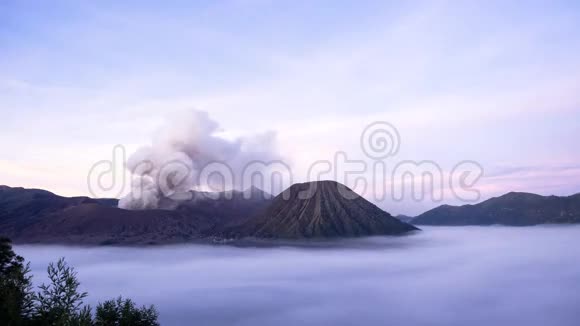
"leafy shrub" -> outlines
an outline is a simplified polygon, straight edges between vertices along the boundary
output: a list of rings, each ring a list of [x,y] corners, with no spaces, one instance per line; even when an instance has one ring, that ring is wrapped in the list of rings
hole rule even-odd
[[[122,297],[118,297],[117,299],[105,301],[97,306],[95,318],[95,325],[100,326],[110,325],[127,326],[131,325],[140,326],[159,325],[157,322],[158,314],[153,306],[147,307],[143,306],[139,309],[131,299],[123,299]]]
[[[29,274],[29,264],[24,264],[24,259],[13,252],[10,240],[5,238],[0,238],[0,325],[17,325],[21,324],[31,315],[33,307],[32,286],[31,277]]]
[[[29,264],[24,264],[24,259],[13,252],[10,240],[5,238],[0,238],[0,325],[5,326],[130,326],[158,326],[158,314],[154,306],[138,308],[131,299],[125,299],[121,297],[98,304],[94,318],[93,317],[91,307],[83,304],[83,299],[87,296],[87,292],[79,292],[79,283],[76,272],[61,258],[56,264],[50,263],[47,269],[50,283],[39,286],[39,291],[35,293],[32,288]]]
[[[33,319],[44,322],[50,325],[75,325],[81,322],[85,325],[91,325],[87,321],[91,319],[90,306],[82,307],[83,300],[88,294],[85,292],[79,292],[78,288],[80,284],[76,277],[76,273],[73,268],[67,265],[62,257],[56,264],[50,263],[47,269],[50,283],[39,286],[40,291],[34,295],[34,312]]]

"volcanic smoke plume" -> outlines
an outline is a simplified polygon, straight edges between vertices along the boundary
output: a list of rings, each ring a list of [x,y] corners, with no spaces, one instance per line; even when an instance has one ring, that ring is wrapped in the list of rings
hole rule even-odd
[[[162,208],[174,209],[179,200],[186,199],[189,190],[197,186],[212,186],[213,188],[240,187],[243,180],[239,179],[248,164],[256,161],[266,163],[281,159],[274,148],[276,133],[271,131],[247,137],[240,137],[233,140],[228,140],[217,135],[222,131],[218,123],[210,118],[207,112],[199,111],[188,111],[169,120],[167,124],[158,131],[150,146],[142,147],[130,156],[126,165],[132,176],[131,192],[119,201],[119,208],[135,210]]]

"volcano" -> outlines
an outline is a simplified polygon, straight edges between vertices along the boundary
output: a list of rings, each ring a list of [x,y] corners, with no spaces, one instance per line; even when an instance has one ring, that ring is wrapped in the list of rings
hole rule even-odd
[[[295,184],[274,198],[264,212],[255,217],[250,219],[238,227],[230,229],[226,236],[237,238],[249,237],[256,238],[275,238],[286,239],[319,238],[354,237],[378,235],[398,235],[417,230],[417,228],[407,223],[400,221],[357,194],[346,186],[333,181],[319,181],[314,182]]]

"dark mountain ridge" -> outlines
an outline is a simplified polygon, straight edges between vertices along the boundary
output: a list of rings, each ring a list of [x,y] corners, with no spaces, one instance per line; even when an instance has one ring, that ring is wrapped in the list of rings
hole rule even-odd
[[[490,225],[497,224],[515,226],[526,226],[551,223],[580,223],[580,194],[569,196],[543,196],[531,193],[517,192],[511,192],[501,196],[492,198],[478,204],[458,206],[443,205],[426,212],[416,217],[411,222],[418,225]]]
[[[86,197],[63,197],[44,190],[36,189],[14,188],[0,185],[0,234],[22,243],[126,244],[172,243],[188,241],[213,235],[223,228],[239,224],[269,203],[271,196],[258,189],[250,189],[251,193],[237,191],[213,194],[192,191],[192,200],[180,203],[175,210],[164,210],[160,209],[136,211],[117,208],[118,199],[94,199]]]
[[[108,207],[116,207],[118,202],[116,199],[94,199],[87,197],[62,197],[45,190],[37,189],[28,189],[17,187],[0,186],[0,229],[4,229],[9,226],[13,229],[17,229],[25,227],[35,222],[40,218],[73,206],[92,203]]]

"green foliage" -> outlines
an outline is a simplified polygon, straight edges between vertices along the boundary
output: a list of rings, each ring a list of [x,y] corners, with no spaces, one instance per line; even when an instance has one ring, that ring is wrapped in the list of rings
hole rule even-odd
[[[121,297],[116,298],[118,299],[105,301],[97,306],[95,320],[95,325],[100,326],[131,326],[150,326],[159,325],[157,321],[158,314],[153,306],[147,307],[143,306],[140,308],[136,307],[131,299],[124,299]]]
[[[0,238],[0,325],[22,325],[31,314],[33,309],[31,276],[29,274],[29,265],[24,263],[24,259],[13,252],[10,240],[5,238]]]
[[[68,266],[62,257],[56,264],[50,263],[47,270],[50,281],[49,285],[43,284],[39,287],[40,291],[34,295],[35,309],[34,314],[34,318],[44,321],[51,325],[73,325],[73,321],[77,321],[82,319],[80,313],[87,309],[82,309],[83,299],[87,296],[86,292],[79,292],[78,288],[80,284],[76,277],[76,273],[73,268]]]
[[[76,272],[61,258],[56,264],[50,263],[47,269],[50,283],[41,285],[37,293],[33,293],[29,264],[24,264],[24,259],[13,252],[10,240],[0,237],[0,326],[129,326],[158,326],[158,314],[154,306],[147,307],[143,306],[139,308],[129,299],[118,298],[98,304],[94,318],[90,306],[83,304],[83,299],[87,296],[87,292],[79,292],[79,283]]]
[[[78,313],[72,315],[69,320],[70,321],[70,325],[79,326],[90,326],[94,325],[90,306],[86,306],[82,307],[78,312]]]

